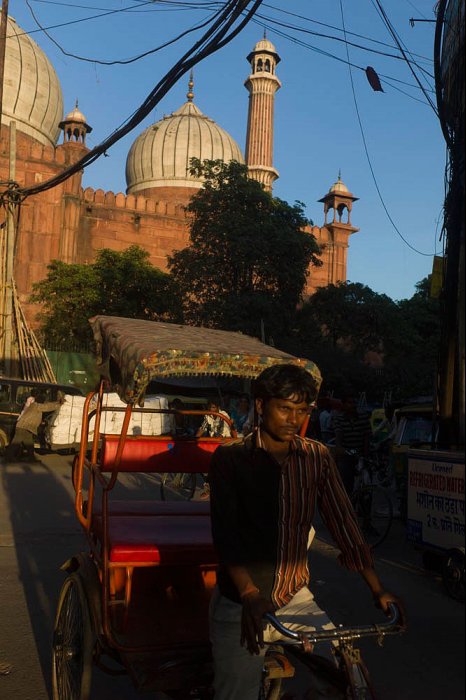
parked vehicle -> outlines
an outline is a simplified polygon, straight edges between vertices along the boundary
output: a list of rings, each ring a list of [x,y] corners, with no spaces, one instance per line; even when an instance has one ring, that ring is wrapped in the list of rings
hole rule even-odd
[[[0,449],[5,448],[12,439],[15,429],[16,422],[28,398],[35,392],[39,392],[43,394],[47,402],[56,400],[59,392],[70,395],[78,396],[82,396],[82,392],[79,388],[72,385],[62,385],[50,383],[40,382],[0,376]],[[42,434],[39,434],[38,446],[42,440]]]

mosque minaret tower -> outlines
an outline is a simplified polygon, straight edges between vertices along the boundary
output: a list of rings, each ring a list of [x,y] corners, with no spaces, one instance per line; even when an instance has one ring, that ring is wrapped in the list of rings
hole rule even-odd
[[[276,69],[281,59],[272,43],[265,37],[255,47],[252,53],[248,56],[248,60],[251,64],[252,71],[245,85],[250,94],[246,152],[246,160],[251,178],[256,180],[263,184],[267,191],[272,192],[273,184],[280,175],[273,165],[274,135],[274,119],[275,95],[282,85],[276,74]]]

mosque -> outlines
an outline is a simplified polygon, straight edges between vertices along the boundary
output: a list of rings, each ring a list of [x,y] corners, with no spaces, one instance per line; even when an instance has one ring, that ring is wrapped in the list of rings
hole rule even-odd
[[[265,38],[259,41],[249,56],[250,74],[245,83],[249,96],[249,110],[245,153],[227,132],[202,112],[195,103],[192,80],[185,105],[138,134],[128,153],[126,165],[126,194],[82,187],[82,171],[53,188],[29,197],[23,202],[17,227],[14,274],[20,301],[28,319],[33,322],[37,310],[27,301],[33,284],[46,276],[48,265],[53,258],[68,263],[90,263],[100,248],[123,250],[135,243],[149,251],[151,263],[163,270],[167,269],[167,255],[185,247],[190,242],[184,207],[203,184],[189,173],[191,158],[242,162],[248,165],[250,177],[260,181],[269,192],[279,175],[273,160],[275,97],[281,85],[278,75],[279,56],[273,44]],[[13,18],[8,18],[0,150],[0,178],[2,182],[13,180],[26,187],[41,183],[61,173],[88,152],[86,137],[93,130],[78,105],[63,118],[63,98],[58,76],[44,52],[17,24]],[[359,230],[350,223],[353,204],[357,200],[339,178],[320,201],[324,209],[324,224],[307,229],[323,248],[323,267],[311,271],[307,292],[311,294],[319,287],[347,279],[347,256],[350,236]]]

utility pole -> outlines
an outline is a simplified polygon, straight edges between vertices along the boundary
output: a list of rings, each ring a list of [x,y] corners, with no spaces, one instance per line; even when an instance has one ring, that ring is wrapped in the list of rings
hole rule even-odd
[[[8,11],[9,0],[2,0],[1,20],[0,31],[0,129],[1,125],[3,102],[4,71],[5,64],[6,42]]]
[[[13,311],[13,285],[14,263],[15,233],[15,204],[8,199],[6,203],[6,241],[5,250],[6,258],[4,266],[3,292],[4,306],[3,328],[4,340],[3,347],[4,351],[3,364],[5,373],[8,377],[12,374],[15,362],[14,356]],[[8,0],[2,0],[0,35],[0,135],[2,123],[4,76],[6,48],[8,17]],[[9,180],[14,182],[16,175],[16,125],[13,121],[10,125],[9,172]]]

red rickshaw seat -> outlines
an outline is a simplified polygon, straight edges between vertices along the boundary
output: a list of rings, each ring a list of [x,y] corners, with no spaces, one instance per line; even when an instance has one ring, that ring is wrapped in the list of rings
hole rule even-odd
[[[174,439],[170,436],[152,437],[140,436],[128,436],[125,443],[120,464],[118,468],[119,472],[170,473],[208,473],[212,455],[220,445],[224,444],[225,440],[213,438],[180,438]],[[100,469],[104,472],[113,472],[119,441],[119,435],[102,435],[100,454]]]
[[[217,561],[212,540],[210,516],[195,517],[182,515],[177,517],[167,516],[118,516],[109,517],[108,526],[108,546],[110,562],[130,565],[147,564],[166,566],[180,565],[213,566]],[[103,544],[102,517],[97,515],[93,520],[92,534]]]

